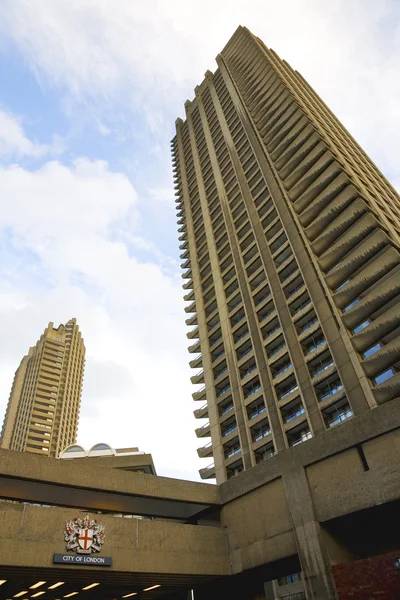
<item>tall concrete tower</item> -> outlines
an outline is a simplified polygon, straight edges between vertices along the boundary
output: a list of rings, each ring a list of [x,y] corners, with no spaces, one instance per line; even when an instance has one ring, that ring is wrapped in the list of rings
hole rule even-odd
[[[198,451],[200,457],[214,457],[214,462],[200,471],[202,478],[216,477],[218,484],[291,446],[296,445],[400,395],[400,311],[399,307],[400,257],[399,196],[370,159],[302,77],[246,29],[240,26],[219,56],[215,73],[207,72],[192,101],[186,101],[186,121],[178,119],[172,144],[177,209],[186,293],[189,333],[192,368],[201,369],[191,380],[204,386],[192,396],[202,404],[194,416],[208,420],[195,431],[203,444]]]
[[[22,360],[16,372],[8,404],[1,434],[0,447],[12,450],[30,452],[55,457],[67,446],[76,442],[85,358],[85,346],[75,318],[56,328],[50,323],[34,347],[30,348],[28,353]]]

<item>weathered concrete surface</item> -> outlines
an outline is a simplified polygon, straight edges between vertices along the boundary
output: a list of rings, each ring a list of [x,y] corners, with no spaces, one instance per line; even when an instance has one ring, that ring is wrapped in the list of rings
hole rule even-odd
[[[160,573],[202,575],[226,575],[230,573],[225,533],[220,528],[185,525],[160,521],[121,518],[102,515],[98,517],[105,526],[106,534],[102,555],[112,556],[113,562],[112,567],[96,567],[96,570],[128,571],[134,573]],[[64,533],[65,521],[87,513],[54,507],[41,507],[16,503],[0,502],[0,564],[11,566],[42,567],[52,567],[53,553],[65,553]],[[63,565],[67,570],[69,565]]]

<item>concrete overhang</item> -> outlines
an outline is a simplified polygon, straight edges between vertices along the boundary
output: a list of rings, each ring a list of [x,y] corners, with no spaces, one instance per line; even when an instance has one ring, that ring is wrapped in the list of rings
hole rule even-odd
[[[0,498],[50,505],[77,507],[86,509],[180,520],[193,522],[204,513],[218,509],[220,505],[219,489],[212,485],[160,477],[140,473],[130,472],[120,469],[92,466],[97,459],[63,461],[55,459],[0,449]]]

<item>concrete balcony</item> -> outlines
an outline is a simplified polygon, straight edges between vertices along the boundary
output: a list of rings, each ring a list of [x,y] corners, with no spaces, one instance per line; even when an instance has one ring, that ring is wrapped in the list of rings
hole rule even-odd
[[[195,418],[204,418],[208,417],[208,405],[206,402],[202,407],[193,411]]]
[[[191,382],[194,384],[199,384],[204,383],[204,370],[201,370],[199,373],[191,377]]]
[[[196,358],[194,359],[189,362],[189,366],[192,368],[201,368],[202,366],[202,356],[201,354]]]
[[[193,281],[194,280],[190,279],[183,285],[183,289],[186,290],[193,289]]]
[[[187,269],[191,267],[191,264],[190,257],[189,257],[181,263],[180,267],[183,269]]]
[[[186,301],[194,301],[195,299],[193,288],[191,291],[184,295],[183,299]]]
[[[193,326],[198,324],[197,315],[197,313],[194,313],[192,316],[185,320],[186,325],[189,326]]]
[[[192,279],[192,270],[190,269],[181,274],[182,279]]]
[[[193,301],[192,304],[186,307],[185,306],[185,311],[187,314],[192,313],[193,313],[197,312],[196,305],[195,301],[194,303]]]
[[[196,354],[201,352],[200,339],[197,340],[197,341],[188,348],[189,353],[194,353]]]
[[[199,327],[197,326],[196,325],[193,329],[186,334],[188,339],[192,339],[199,338]]]
[[[210,437],[210,423],[208,422],[201,427],[196,429],[195,432],[197,437],[200,438],[206,437]]]
[[[198,456],[201,458],[212,456],[212,442],[210,441],[209,443],[202,447],[197,449]]]
[[[204,468],[199,470],[200,475],[202,479],[206,479],[215,478],[215,466],[213,462],[212,464],[211,464]]]
[[[206,400],[206,386],[203,386],[201,389],[193,393],[192,396],[193,400],[196,401]]]

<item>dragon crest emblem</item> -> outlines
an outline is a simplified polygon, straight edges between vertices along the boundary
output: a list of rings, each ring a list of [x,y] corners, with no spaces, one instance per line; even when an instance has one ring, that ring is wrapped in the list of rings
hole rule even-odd
[[[66,521],[64,536],[66,543],[67,541],[66,547],[67,551],[74,551],[79,554],[90,554],[93,552],[100,552],[101,548],[104,543],[105,533],[105,527],[95,519],[92,519],[87,515],[84,519],[76,518],[70,521]]]

